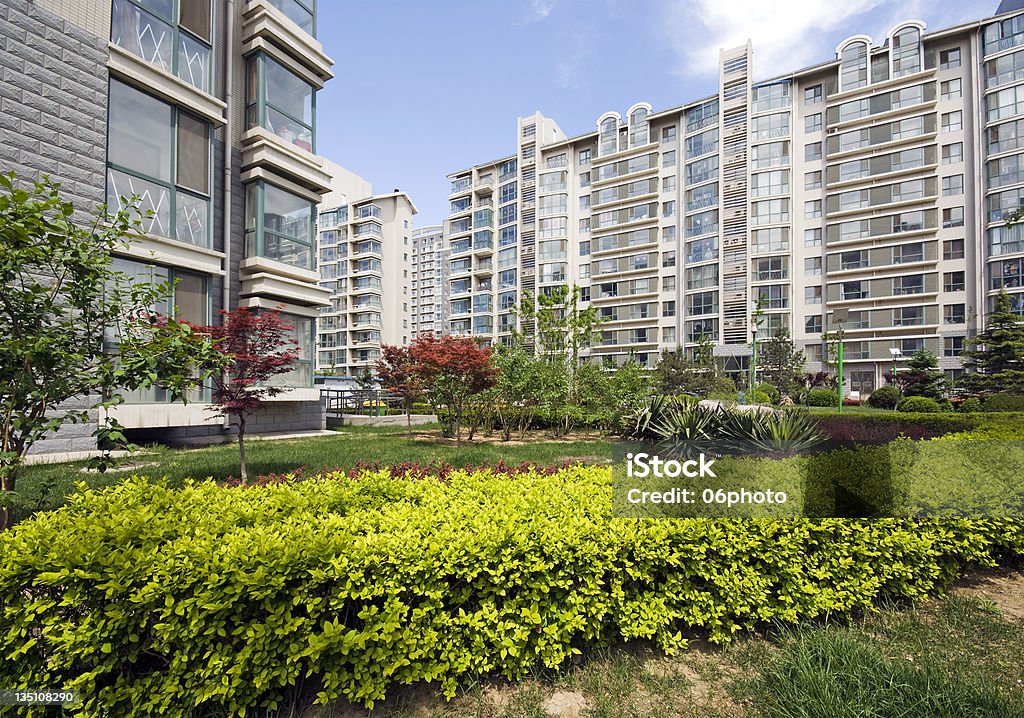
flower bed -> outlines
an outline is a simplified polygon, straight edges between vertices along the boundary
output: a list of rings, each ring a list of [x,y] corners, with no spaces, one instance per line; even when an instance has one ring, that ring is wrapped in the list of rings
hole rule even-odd
[[[276,705],[301,681],[317,683],[321,702],[341,696],[371,705],[395,684],[437,680],[450,696],[460,682],[495,672],[514,679],[540,665],[558,667],[584,646],[647,637],[669,652],[683,648],[691,630],[722,643],[738,632],[775,620],[791,621],[868,608],[881,596],[916,600],[942,587],[968,562],[989,564],[1005,553],[1024,554],[1024,530],[1018,521],[614,520],[610,517],[611,470],[606,467],[570,467],[555,471],[450,471],[443,482],[392,476],[387,469],[239,489],[202,481],[176,490],[137,479],[101,492],[78,493],[59,511],[36,515],[0,538],[0,685],[53,686],[82,690],[86,716],[186,716],[197,710],[226,710],[234,714]]]

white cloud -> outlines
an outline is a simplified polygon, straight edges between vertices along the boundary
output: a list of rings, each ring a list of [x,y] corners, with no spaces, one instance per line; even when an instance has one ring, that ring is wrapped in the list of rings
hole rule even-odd
[[[571,47],[555,64],[555,76],[558,83],[564,89],[578,88],[581,84],[579,74],[590,57],[590,31],[586,32],[577,32],[572,36]]]
[[[538,22],[547,18],[553,10],[557,0],[531,0],[530,5],[527,22]]]
[[[680,58],[679,75],[708,75],[717,73],[719,49],[740,46],[750,39],[753,44],[755,75],[760,79],[834,58],[836,35],[870,34],[878,45],[884,41],[886,32],[895,24],[904,19],[924,19],[931,28],[945,27],[966,20],[987,16],[992,12],[991,1],[969,0],[948,4],[912,0],[899,2],[892,0],[803,0],[787,2],[780,0],[665,0],[662,26],[667,42]],[[870,13],[871,17],[858,17]]]

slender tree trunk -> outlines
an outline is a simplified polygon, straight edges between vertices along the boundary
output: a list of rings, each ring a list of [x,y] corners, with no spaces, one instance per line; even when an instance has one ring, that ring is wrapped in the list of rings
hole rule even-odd
[[[407,397],[406,404],[407,428],[407,432],[410,438],[412,434],[411,427],[411,416],[412,402]]]
[[[240,413],[238,424],[239,434],[238,434],[240,457],[240,471],[241,481],[243,485],[247,485],[248,481],[247,470],[245,446],[244,439],[245,439],[246,421],[245,416]]]

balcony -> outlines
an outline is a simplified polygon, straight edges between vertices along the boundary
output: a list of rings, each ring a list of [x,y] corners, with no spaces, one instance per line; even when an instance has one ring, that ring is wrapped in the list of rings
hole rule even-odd
[[[264,176],[264,169],[289,179],[316,196],[310,198],[319,202],[319,197],[330,190],[332,178],[325,168],[323,159],[279,137],[263,127],[255,126],[245,131],[241,136],[243,181],[247,181]]]

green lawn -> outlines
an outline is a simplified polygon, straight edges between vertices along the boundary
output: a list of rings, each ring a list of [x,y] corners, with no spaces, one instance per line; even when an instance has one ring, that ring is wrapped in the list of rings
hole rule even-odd
[[[452,442],[406,436],[406,427],[345,427],[331,436],[289,440],[247,441],[248,468],[250,476],[288,473],[302,466],[306,475],[324,470],[352,468],[357,462],[379,461],[385,464],[440,461],[457,466],[492,464],[502,461],[513,464],[528,461],[543,465],[557,463],[567,459],[583,459],[589,462],[611,459],[611,444],[605,439],[548,440],[542,435],[530,437],[527,442],[493,443],[474,442],[457,449]],[[122,461],[123,465],[104,474],[84,471],[84,462],[27,466],[21,471],[13,508],[15,521],[31,513],[58,507],[79,481],[96,488],[114,484],[133,474],[169,479],[175,485],[187,478],[222,480],[239,474],[237,444],[228,444],[196,449],[169,449],[165,447],[148,447],[143,454]],[[437,425],[413,428],[439,438]]]

